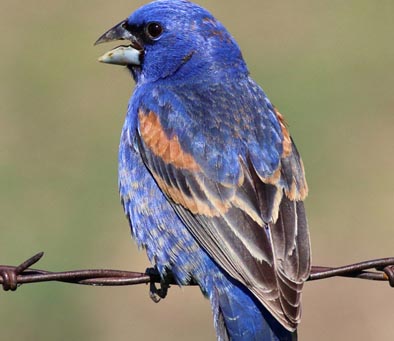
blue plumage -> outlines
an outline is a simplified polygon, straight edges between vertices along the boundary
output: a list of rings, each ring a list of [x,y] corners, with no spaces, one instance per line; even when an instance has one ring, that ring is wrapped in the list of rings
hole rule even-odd
[[[121,139],[121,144],[119,156],[119,172],[120,192],[123,202],[126,215],[130,217],[133,237],[137,240],[139,246],[145,248],[151,262],[157,266],[159,271],[164,274],[170,269],[179,284],[187,284],[192,278],[199,283],[204,294],[210,299],[214,318],[215,327],[221,334],[218,340],[226,340],[227,333],[222,333],[220,324],[223,317],[232,340],[291,340],[291,335],[275,321],[259,302],[241,285],[227,276],[197,243],[174,212],[164,195],[158,188],[151,175],[146,171],[140,171],[145,169],[138,154],[127,148],[129,142],[124,130]],[[127,199],[131,197],[138,198],[138,203],[133,199]]]
[[[137,243],[146,249],[150,261],[155,264],[163,277],[170,270],[179,284],[186,284],[193,278],[211,302],[218,340],[291,340],[300,318],[300,296],[303,284],[310,272],[310,250],[308,229],[302,201],[308,193],[302,162],[288,132],[282,116],[270,102],[262,90],[250,77],[238,45],[227,31],[209,12],[190,2],[181,0],[159,0],[141,8],[103,35],[98,42],[122,39],[131,41],[131,45],[118,47],[101,57],[102,62],[127,65],[136,82],[136,88],[130,101],[121,137],[119,156],[119,188],[123,205]]]

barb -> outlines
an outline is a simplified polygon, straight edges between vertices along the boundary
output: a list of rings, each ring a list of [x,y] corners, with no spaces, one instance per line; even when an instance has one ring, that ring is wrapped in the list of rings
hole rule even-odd
[[[156,269],[147,269],[145,273],[118,270],[102,269],[79,270],[60,272],[52,272],[43,270],[31,269],[29,268],[39,261],[45,253],[41,252],[24,261],[18,266],[0,265],[0,283],[5,291],[15,291],[20,284],[54,281],[85,285],[102,286],[116,286],[155,283],[161,283],[162,279]],[[388,281],[391,287],[394,287],[394,257],[366,261],[339,267],[334,267],[312,266],[311,274],[308,281],[321,280],[337,276],[382,281]],[[171,284],[177,284],[170,273],[166,278],[166,283]],[[188,285],[197,285],[193,281]]]

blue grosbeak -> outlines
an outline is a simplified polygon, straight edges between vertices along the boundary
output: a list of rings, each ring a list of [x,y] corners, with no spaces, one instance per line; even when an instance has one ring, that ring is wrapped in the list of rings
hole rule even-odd
[[[180,285],[195,281],[210,300],[213,312],[215,329],[219,340],[289,340],[296,337],[295,331],[300,319],[300,300],[303,284],[310,274],[310,242],[303,201],[308,192],[302,162],[282,116],[250,76],[238,45],[222,24],[203,8],[184,0],[159,0],[144,6],[100,37],[97,43],[119,40],[128,40],[130,44],[117,47],[99,58],[101,62],[124,65],[129,69],[137,85],[130,100],[120,142],[119,161],[119,186],[122,203],[138,245],[146,249],[149,259],[157,268],[163,277],[170,271]]]

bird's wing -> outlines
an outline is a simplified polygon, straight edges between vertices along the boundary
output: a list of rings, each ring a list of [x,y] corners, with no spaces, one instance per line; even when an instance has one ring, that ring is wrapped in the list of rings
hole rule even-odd
[[[240,128],[232,129],[233,123],[221,119],[222,129],[215,130],[210,118],[199,123],[200,127],[185,121],[186,111],[179,115],[174,99],[153,105],[145,103],[139,107],[137,140],[139,149],[145,164],[177,213],[190,231],[204,249],[226,272],[246,286],[287,329],[294,330],[300,318],[300,295],[303,283],[309,275],[310,268],[309,239],[306,219],[302,201],[308,192],[301,159],[288,133],[280,113],[268,105],[257,116],[261,116],[261,122],[239,123]],[[255,124],[264,130],[262,139]]]

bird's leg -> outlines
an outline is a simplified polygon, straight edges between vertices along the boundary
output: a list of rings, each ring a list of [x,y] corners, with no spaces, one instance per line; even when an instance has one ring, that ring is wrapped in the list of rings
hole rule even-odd
[[[162,299],[164,299],[167,295],[169,287],[170,289],[170,284],[172,276],[167,274],[163,277],[158,274],[157,268],[149,268],[146,270],[146,274],[150,275],[152,277],[152,281],[150,283],[150,288],[149,295],[153,302],[157,303]],[[158,288],[156,287],[156,283],[154,279],[155,276],[160,276],[160,287]]]

